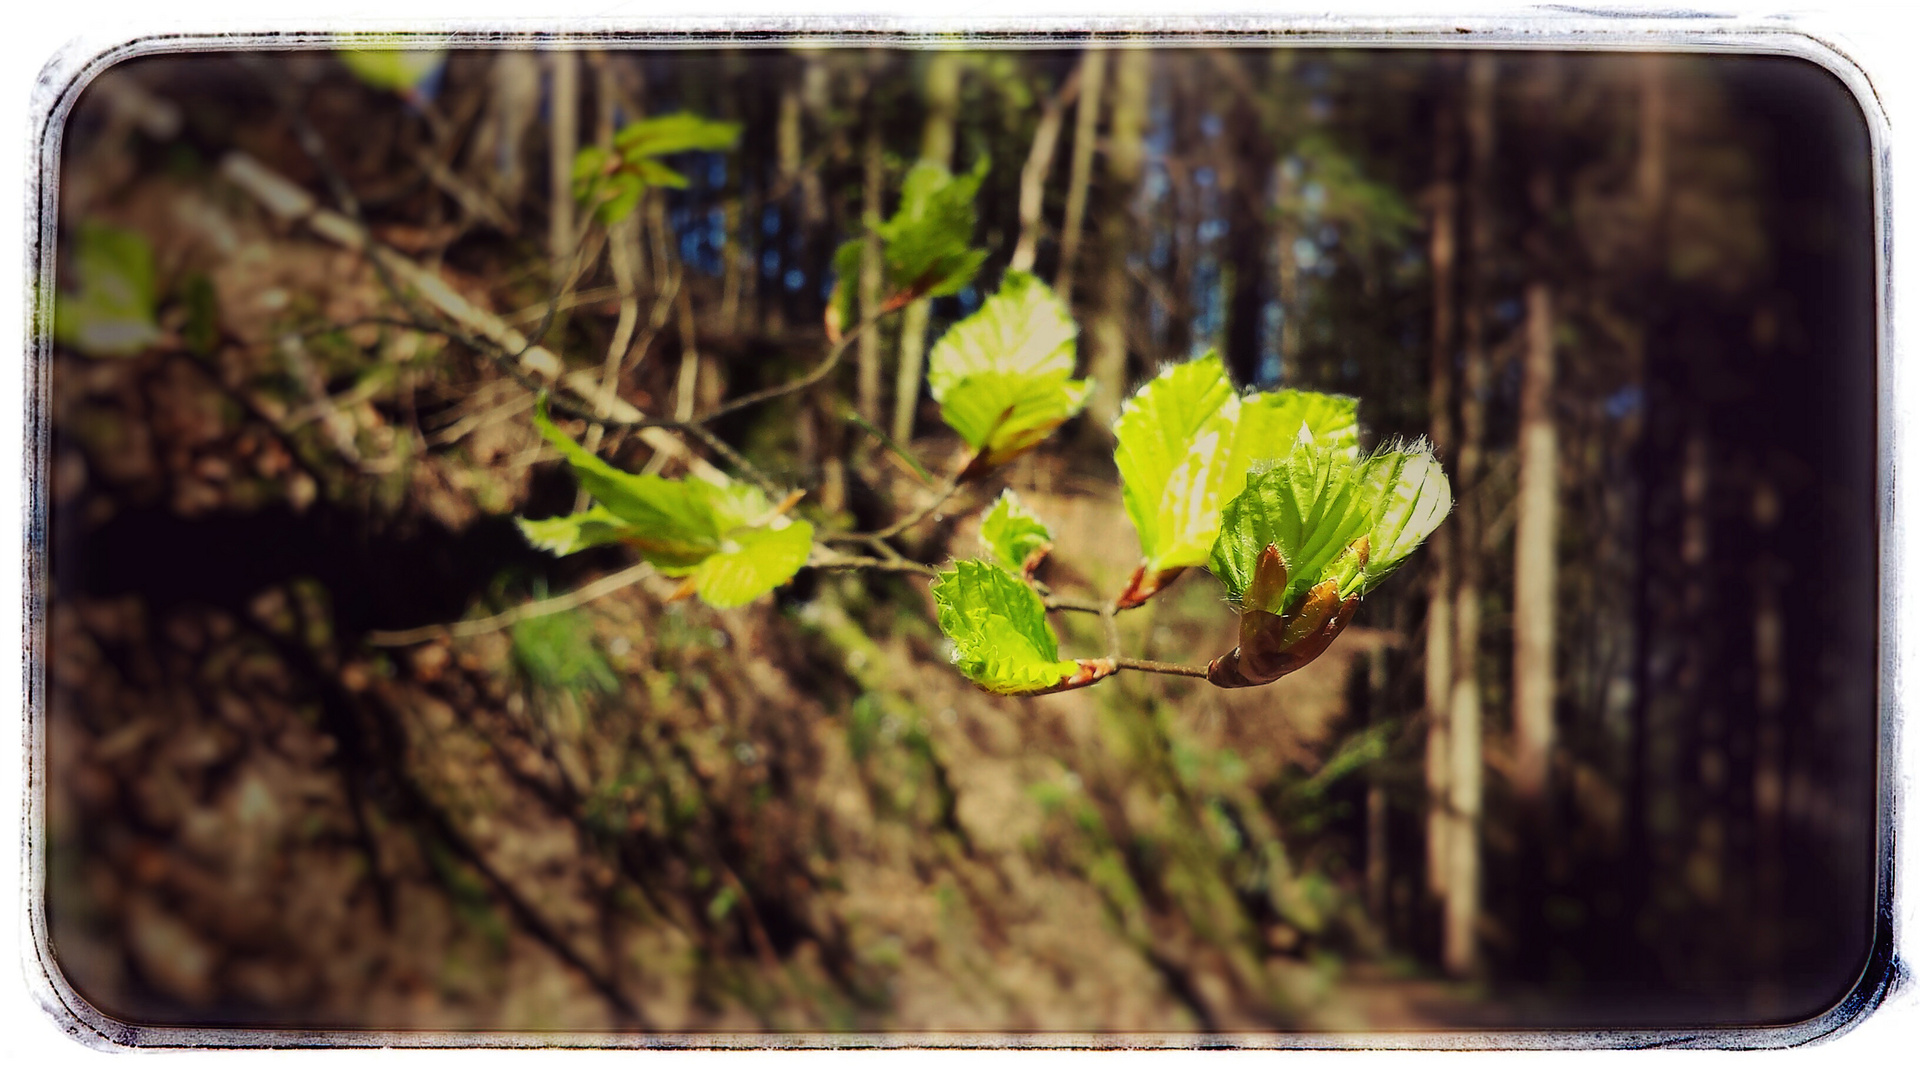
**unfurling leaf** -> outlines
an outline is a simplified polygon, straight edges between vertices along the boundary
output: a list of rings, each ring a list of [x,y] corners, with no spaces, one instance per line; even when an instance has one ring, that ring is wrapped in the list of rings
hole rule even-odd
[[[1369,534],[1370,554],[1361,591],[1368,592],[1406,560],[1443,521],[1452,507],[1451,485],[1430,447],[1423,439],[1406,448],[1390,448],[1376,452],[1369,460],[1367,501],[1378,508],[1378,516]]]
[[[954,324],[935,344],[930,354],[927,381],[931,396],[941,405],[943,418],[977,454],[969,472],[983,472],[1013,459],[1032,447],[1084,407],[1090,383],[1072,379],[1077,329],[1067,309],[1044,283],[1029,273],[1009,270],[999,289],[976,312]]]
[[[981,560],[961,560],[937,579],[933,587],[940,628],[953,643],[957,665],[976,685],[999,694],[1023,694],[1053,688],[1080,675],[1083,664],[1058,659],[1058,638],[1046,621],[1044,604],[1031,587],[1001,567]]]
[[[116,356],[138,354],[161,337],[155,314],[158,298],[154,255],[150,244],[140,233],[86,221],[80,226],[73,254],[75,291],[59,293],[55,302],[53,334],[56,341],[89,356]]]
[[[1052,536],[1047,526],[1031,513],[1012,490],[1008,488],[983,517],[980,532],[981,542],[1001,566],[1018,574],[1029,574],[1052,549]]]
[[[1360,598],[1409,556],[1444,518],[1451,505],[1450,486],[1426,445],[1384,449],[1364,461],[1351,460],[1340,445],[1301,442],[1284,461],[1248,476],[1244,491],[1227,505],[1209,566],[1242,608],[1239,645],[1209,666],[1209,681],[1228,687],[1261,685],[1298,669],[1321,654],[1350,622]]]
[[[547,441],[561,452],[596,505],[577,515],[517,523],[532,546],[563,556],[591,547],[614,543],[625,544],[665,574],[688,577],[687,591],[713,606],[724,608],[748,603],[790,580],[806,562],[812,546],[813,526],[805,521],[787,521],[757,488],[740,483],[716,484],[696,477],[679,480],[625,473],[592,455],[550,421],[543,398],[535,410],[535,424]]]
[[[1222,509],[1240,494],[1250,470],[1285,458],[1302,442],[1336,451],[1349,462],[1358,455],[1355,399],[1292,389],[1237,397],[1221,360],[1211,352],[1191,361],[1169,366],[1128,400],[1116,425],[1116,463],[1122,476],[1124,503],[1140,539],[1143,561],[1117,603],[1123,608],[1139,605],[1187,568],[1206,564],[1220,530]]]

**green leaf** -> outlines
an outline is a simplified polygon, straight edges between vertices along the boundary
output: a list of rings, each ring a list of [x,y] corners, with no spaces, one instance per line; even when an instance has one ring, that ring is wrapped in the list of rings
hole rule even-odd
[[[1044,283],[1029,273],[1009,270],[998,289],[976,312],[953,325],[935,344],[929,358],[928,384],[931,395],[941,404],[943,418],[973,448],[997,464],[1019,455],[1084,407],[1089,384],[1072,380],[1077,329],[1068,310]]]
[[[1285,588],[1276,596],[1258,596],[1252,602],[1263,610],[1277,614],[1289,613],[1298,599],[1319,582],[1344,576],[1347,566],[1334,564],[1351,557],[1348,546],[1368,533],[1375,520],[1364,469],[1345,458],[1339,447],[1300,443],[1284,462],[1247,478],[1245,489],[1224,508],[1220,531],[1208,567],[1227,586],[1230,599],[1247,599],[1261,552],[1270,544],[1277,546],[1286,569]]]
[[[876,228],[882,240],[888,292],[907,291],[922,298],[955,294],[970,282],[984,262],[987,252],[969,247],[976,222],[975,199],[989,163],[983,155],[969,173],[955,178],[942,164],[923,160],[913,165],[903,183],[901,203],[893,217]]]
[[[1375,510],[1375,521],[1368,535],[1370,552],[1360,589],[1363,595],[1398,568],[1443,521],[1453,506],[1450,483],[1427,442],[1421,440],[1406,448],[1389,448],[1378,451],[1369,459],[1365,495]]]
[[[397,93],[412,90],[425,80],[446,61],[447,53],[443,50],[353,48],[340,50],[337,57],[360,80],[373,88]]]
[[[659,156],[688,151],[722,151],[734,149],[738,144],[743,126],[739,122],[714,120],[684,111],[639,120],[626,125],[615,135],[615,146],[629,161],[645,156]]]
[[[1012,460],[1045,438],[1084,407],[1091,386],[1089,381],[1060,380],[1051,376],[1034,377],[1008,373],[988,372],[965,379],[949,392],[942,404],[942,417],[977,453],[978,467],[991,468]]]
[[[544,398],[536,405],[535,424],[547,441],[562,452],[582,486],[597,502],[585,512],[567,517],[517,523],[531,545],[562,556],[601,544],[622,543],[637,550],[642,558],[670,576],[690,576],[693,590],[712,607],[728,608],[748,603],[790,580],[805,564],[812,548],[813,526],[803,521],[773,522],[773,506],[759,489],[742,483],[715,484],[696,477],[679,480],[625,473],[588,452],[551,422]]]
[[[1058,659],[1058,640],[1045,618],[1044,604],[1032,588],[1002,568],[981,560],[961,560],[937,579],[933,587],[940,628],[954,644],[957,666],[976,684],[995,693],[1014,694],[1049,688],[1078,673],[1080,665]]]
[[[63,292],[56,297],[53,333],[58,342],[90,356],[117,356],[137,354],[156,342],[161,334],[155,318],[157,299],[155,262],[151,245],[140,233],[91,222],[81,223],[73,253],[74,292]]]
[[[1122,476],[1124,504],[1139,536],[1147,575],[1207,563],[1219,532],[1222,509],[1240,495],[1250,472],[1263,470],[1288,457],[1300,437],[1335,450],[1349,462],[1357,456],[1358,428],[1354,398],[1288,389],[1237,397],[1220,359],[1210,352],[1194,360],[1168,367],[1128,400],[1116,425],[1116,463]]]
[[[980,530],[980,541],[1001,565],[1017,574],[1025,573],[1029,567],[1029,560],[1045,554],[1053,546],[1050,530],[1025,507],[1015,492],[1007,488],[983,518]]]
[[[581,513],[565,517],[539,520],[516,519],[516,523],[531,546],[562,557],[593,547],[622,542],[635,535],[633,527],[616,517],[601,505],[596,505]]]
[[[742,126],[736,122],[714,120],[683,112],[643,119],[625,126],[615,137],[614,153],[597,146],[581,148],[573,162],[573,194],[581,204],[597,203],[596,216],[607,225],[631,216],[644,192],[651,187],[686,188],[689,182],[686,176],[656,159],[660,156],[694,150],[721,151],[736,147]]]
[[[1226,466],[1239,404],[1221,361],[1211,351],[1198,359],[1167,367],[1126,402],[1114,428],[1117,441],[1115,460],[1123,482],[1123,502],[1138,536],[1149,571],[1204,564],[1218,531]]]
[[[1227,473],[1237,480],[1225,498],[1233,498],[1248,472],[1265,467],[1288,456],[1304,427],[1313,443],[1340,448],[1350,461],[1358,458],[1357,398],[1290,389],[1249,395],[1242,400],[1240,414],[1235,426],[1232,458]]]
[[[806,563],[812,548],[813,526],[805,521],[793,521],[781,527],[758,527],[731,532],[726,538],[722,550],[706,559],[693,571],[692,581],[701,600],[716,608],[732,608],[751,602],[790,580]]]
[[[1068,309],[1042,281],[1030,273],[1010,269],[995,292],[974,313],[954,324],[935,344],[930,353],[927,380],[930,393],[939,401],[958,383],[971,376],[987,372],[1016,373],[1035,376],[1050,375],[1064,381],[1074,374],[1077,328]]]

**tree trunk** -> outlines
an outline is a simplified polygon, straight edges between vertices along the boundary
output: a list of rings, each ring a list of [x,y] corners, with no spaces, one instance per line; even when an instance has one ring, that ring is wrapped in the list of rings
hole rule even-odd
[[[1452,685],[1449,702],[1449,797],[1454,833],[1449,844],[1443,959],[1447,972],[1458,977],[1472,974],[1479,963],[1476,923],[1480,914],[1479,832],[1482,800],[1482,693],[1479,679],[1482,560],[1478,557],[1484,518],[1483,496],[1476,490],[1483,470],[1487,398],[1490,370],[1485,320],[1494,241],[1491,220],[1495,58],[1483,52],[1469,62],[1469,99],[1465,123],[1470,157],[1469,197],[1470,251],[1463,318],[1465,361],[1461,401],[1461,437],[1456,480],[1461,496],[1457,510],[1459,555],[1454,600],[1455,641]]]
[[[1133,285],[1127,265],[1136,224],[1130,208],[1141,181],[1147,98],[1151,80],[1151,52],[1129,48],[1116,55],[1114,97],[1107,153],[1107,194],[1099,231],[1101,260],[1096,313],[1089,321],[1089,374],[1094,381],[1087,413],[1103,433],[1108,433],[1118,416],[1128,380],[1128,324],[1135,310]]]
[[[863,244],[858,285],[858,309],[862,319],[871,318],[880,306],[883,272],[883,254],[879,238],[871,229],[881,220],[884,177],[881,131],[877,117],[870,113],[863,148],[863,195],[860,228]],[[876,329],[861,335],[858,344],[858,408],[862,416],[875,425],[881,423],[882,360],[880,336]]]
[[[1074,287],[1075,266],[1080,245],[1091,174],[1091,165],[1107,60],[1106,51],[1090,48],[1083,56],[1080,72],[1080,92],[1060,248],[1060,260],[1055,279],[1055,290],[1062,302],[1070,306]]]
[[[576,248],[572,178],[573,161],[578,149],[579,54],[571,50],[558,50],[551,55],[551,117],[549,143],[549,250],[552,278],[562,289]],[[548,340],[561,340],[567,318],[564,309],[551,321]]]
[[[1426,784],[1427,887],[1436,899],[1446,895],[1448,858],[1452,833],[1448,789],[1450,753],[1447,740],[1453,664],[1453,548],[1457,522],[1444,523],[1428,543],[1430,572],[1425,651]],[[1453,450],[1454,373],[1458,190],[1455,178],[1458,154],[1458,119],[1451,100],[1442,100],[1436,110],[1434,180],[1430,195],[1429,257],[1432,282],[1432,337],[1429,392],[1429,433],[1437,456],[1446,461]]]
[[[1019,237],[1009,265],[1009,269],[1031,271],[1036,260],[1045,185],[1056,149],[1066,107],[1077,93],[1078,75],[1070,75],[1058,92],[1048,98],[1037,123],[1029,154],[1021,174],[1019,205]]]
[[[1526,288],[1526,345],[1522,365],[1519,410],[1519,465],[1515,533],[1515,590],[1513,611],[1514,671],[1515,792],[1522,805],[1537,808],[1548,790],[1550,761],[1554,740],[1554,666],[1555,564],[1558,455],[1552,405],[1554,374],[1553,313],[1550,286],[1537,279]]]
[[[955,52],[939,52],[928,61],[925,73],[924,93],[928,112],[923,128],[921,158],[951,168],[961,73],[961,56]],[[894,440],[903,446],[911,440],[918,404],[931,302],[922,299],[909,305],[902,314],[892,433]]]

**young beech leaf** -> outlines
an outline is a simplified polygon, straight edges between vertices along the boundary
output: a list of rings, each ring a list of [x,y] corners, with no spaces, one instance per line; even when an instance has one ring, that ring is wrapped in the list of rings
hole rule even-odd
[[[692,571],[692,583],[703,601],[716,608],[731,608],[751,602],[790,580],[806,564],[812,545],[813,527],[805,521],[792,521],[784,526],[740,529],[727,535],[720,551],[707,558]]]
[[[976,312],[955,324],[935,344],[929,358],[928,386],[947,423],[976,451],[981,468],[1002,464],[1028,449],[1085,406],[1089,383],[1072,379],[1077,328],[1066,308],[1043,282],[1027,272],[1009,271],[998,289]]]
[[[1329,579],[1337,561],[1350,554],[1347,548],[1367,534],[1374,521],[1363,469],[1345,458],[1339,448],[1300,443],[1286,459],[1266,471],[1249,474],[1244,490],[1225,507],[1209,566],[1235,601],[1247,599],[1263,552],[1272,544],[1283,562],[1288,580],[1276,596],[1261,590],[1252,594],[1257,607],[1275,614],[1288,613],[1313,587]]]
[[[160,335],[155,316],[158,297],[153,250],[141,233],[83,221],[73,252],[73,279],[76,291],[59,293],[55,303],[53,335],[57,342],[91,356],[135,355],[157,341]]]
[[[1052,548],[1051,534],[1047,526],[1031,513],[1011,489],[1006,489],[983,518],[980,530],[981,543],[1001,566],[1018,574],[1030,573]]]
[[[1211,353],[1195,360],[1165,368],[1126,402],[1114,427],[1117,443],[1115,459],[1122,480],[1124,507],[1137,532],[1148,571],[1203,564],[1218,529],[1221,506],[1220,490],[1239,404],[1221,361]]]
[[[582,514],[539,521],[518,521],[522,531],[532,545],[562,556],[596,545],[619,542],[631,547],[665,574],[690,577],[692,590],[713,607],[733,607],[752,601],[790,580],[806,562],[812,545],[813,527],[802,520],[770,524],[774,509],[758,488],[736,483],[718,485],[696,478],[675,480],[623,473],[586,451],[550,421],[543,399],[536,408],[535,423],[545,438],[565,456],[582,486],[597,502]]]
[[[516,523],[531,546],[562,557],[593,547],[622,542],[635,535],[634,528],[612,514],[602,505],[596,505],[581,513],[565,517],[539,520],[516,519]]]
[[[969,247],[976,222],[975,199],[990,162],[982,155],[969,173],[954,177],[943,165],[923,160],[913,165],[903,183],[901,203],[895,215],[877,229],[883,240],[888,283],[894,290],[909,290],[916,296],[934,297],[954,294],[970,282],[987,256],[985,251]]]
[[[642,549],[661,569],[689,568],[719,549],[724,526],[716,517],[715,505],[723,500],[757,500],[765,508],[765,498],[746,485],[735,485],[743,491],[726,490],[699,479],[675,480],[632,474],[616,469],[582,447],[551,422],[542,399],[533,417],[538,431],[566,458],[582,488],[613,516],[631,528],[631,535],[622,538]]]
[[[1225,474],[1234,479],[1234,488],[1225,494],[1226,500],[1234,497],[1248,472],[1270,464],[1288,455],[1305,427],[1308,438],[1317,445],[1338,447],[1350,461],[1358,458],[1357,398],[1290,389],[1248,395],[1242,402],[1235,428],[1232,456]]]
[[[1425,440],[1420,440],[1407,447],[1391,447],[1378,451],[1367,461],[1366,498],[1375,510],[1375,521],[1368,535],[1370,551],[1360,592],[1367,592],[1398,568],[1443,521],[1452,508],[1451,484]]]
[[[1078,674],[1082,665],[1058,659],[1058,640],[1045,618],[1044,604],[1030,586],[999,566],[980,560],[961,560],[937,579],[933,587],[940,628],[954,644],[957,666],[976,684],[989,691],[1005,694],[1025,693],[1050,688]]]

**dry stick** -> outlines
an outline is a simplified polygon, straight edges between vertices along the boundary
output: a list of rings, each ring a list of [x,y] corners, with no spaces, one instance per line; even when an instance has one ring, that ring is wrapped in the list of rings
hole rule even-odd
[[[505,629],[520,621],[554,614],[572,609],[623,589],[650,576],[653,572],[652,565],[644,562],[614,573],[560,596],[529,602],[488,617],[403,630],[372,632],[366,638],[369,644],[382,647],[401,647],[425,643],[442,637],[465,638]]]
[[[642,429],[639,437],[657,452],[686,459],[695,475],[724,485],[726,474],[698,456],[679,438],[653,424],[637,409],[617,396],[602,398],[592,372],[565,372],[559,359],[544,347],[534,344],[500,317],[464,299],[440,277],[373,241],[365,228],[339,212],[320,207],[311,195],[242,152],[234,151],[222,161],[221,175],[247,192],[275,216],[287,222],[303,222],[312,232],[345,248],[365,254],[377,268],[406,285],[449,320],[478,338],[458,334],[443,326],[413,324],[417,327],[452,336],[501,364],[532,389],[546,389],[557,384],[604,411],[610,427]],[[599,418],[597,413],[556,404],[556,410],[591,421]]]
[[[681,364],[677,380],[675,404],[675,420],[684,424],[693,417],[699,372],[699,356],[695,339],[695,325],[690,300],[686,291],[678,296],[678,321],[682,347]]]

